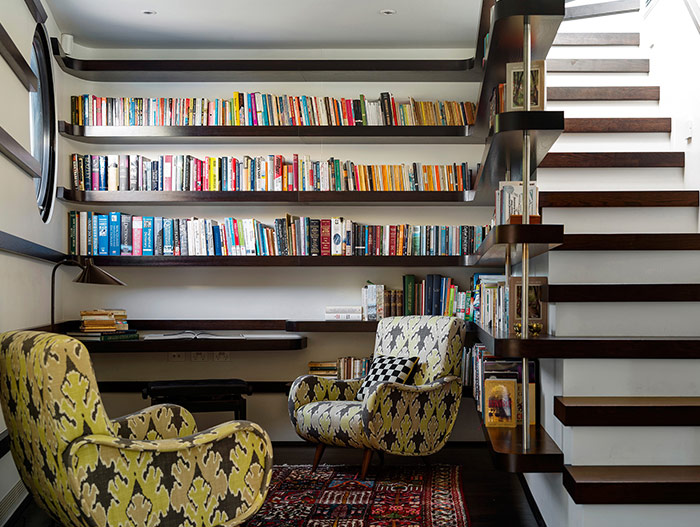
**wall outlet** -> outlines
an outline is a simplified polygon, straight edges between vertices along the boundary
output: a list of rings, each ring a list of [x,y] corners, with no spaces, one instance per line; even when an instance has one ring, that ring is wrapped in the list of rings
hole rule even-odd
[[[169,352],[168,355],[168,362],[184,362],[185,360],[185,352]]]
[[[230,361],[230,357],[229,352],[223,351],[218,351],[214,353],[213,361],[217,362],[226,362]]]
[[[209,360],[208,352],[196,351],[191,353],[190,357],[192,362],[205,362]]]

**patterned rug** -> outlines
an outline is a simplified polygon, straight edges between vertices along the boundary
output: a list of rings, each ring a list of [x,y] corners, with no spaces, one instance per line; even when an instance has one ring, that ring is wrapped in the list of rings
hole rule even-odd
[[[367,480],[358,480],[358,467],[346,466],[321,466],[312,474],[310,465],[282,465],[274,467],[271,486],[264,504],[255,517],[245,523],[246,527],[467,527],[470,523],[464,501],[461,480],[461,466],[443,465],[408,467],[383,467],[369,474]]]

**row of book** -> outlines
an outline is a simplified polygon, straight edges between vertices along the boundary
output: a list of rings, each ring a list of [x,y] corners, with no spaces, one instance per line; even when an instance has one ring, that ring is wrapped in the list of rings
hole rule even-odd
[[[98,255],[127,256],[346,256],[456,256],[473,254],[488,232],[489,226],[401,225],[365,225],[341,218],[317,219],[288,215],[274,220],[274,225],[267,225],[255,219],[227,218],[221,221],[196,218],[166,218],[154,216],[138,216],[117,212],[104,214],[88,211],[69,211],[69,254],[88,256]]]
[[[501,181],[498,188],[495,192],[495,209],[494,216],[495,224],[500,225],[513,223],[513,217],[520,217],[520,222],[522,222],[523,206],[523,185],[522,181]],[[535,219],[539,222],[539,199],[538,188],[536,182],[529,183],[528,207],[530,218]]]
[[[471,190],[472,172],[466,162],[441,165],[414,163],[395,165],[367,165],[331,158],[326,161],[314,161],[307,155],[294,154],[291,160],[281,155],[245,156],[240,159],[230,156],[197,158],[191,155],[162,155],[153,160],[143,155],[95,155],[74,153],[71,157],[72,188],[82,191],[233,191],[460,191]]]
[[[473,125],[475,120],[475,105],[470,102],[444,101],[417,101],[412,98],[399,102],[390,92],[382,92],[378,99],[371,100],[362,95],[353,99],[327,97],[278,95],[256,92],[252,93],[234,92],[232,98],[163,98],[101,97],[89,94],[71,97],[71,117],[73,125],[96,126],[382,126],[458,126]]]
[[[338,358],[337,361],[310,361],[308,364],[308,374],[335,379],[354,379],[366,377],[371,362],[370,358],[359,358],[348,356]]]
[[[84,310],[80,312],[81,318],[80,330],[84,332],[113,332],[121,330],[128,330],[127,311],[123,309],[96,309],[94,310]]]
[[[487,427],[515,427],[523,424],[522,378],[523,372],[521,361],[497,359],[490,354],[483,344],[475,344],[471,349],[467,357],[467,362],[462,366],[468,368],[471,375],[471,382],[477,409],[481,414]],[[536,424],[536,361],[529,361],[529,420],[530,426]]]

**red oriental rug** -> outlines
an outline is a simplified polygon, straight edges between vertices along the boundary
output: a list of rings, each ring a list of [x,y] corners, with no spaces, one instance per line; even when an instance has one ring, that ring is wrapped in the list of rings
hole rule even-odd
[[[271,486],[264,504],[258,513],[244,525],[252,527],[468,527],[469,519],[464,500],[461,481],[461,467],[450,465],[403,467],[382,467],[375,473],[370,473],[367,480],[358,480],[358,467],[346,466],[320,466],[314,474],[308,465],[282,465],[273,467]]]

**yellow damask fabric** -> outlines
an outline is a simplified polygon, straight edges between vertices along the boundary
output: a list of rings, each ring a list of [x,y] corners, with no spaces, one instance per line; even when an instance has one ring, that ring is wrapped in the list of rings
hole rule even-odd
[[[458,318],[431,316],[388,317],[379,322],[375,344],[375,355],[419,357],[413,377],[413,385],[394,383],[378,383],[371,388],[363,401],[353,401],[361,384],[360,380],[339,381],[308,375],[300,377],[293,383],[289,396],[289,415],[298,435],[310,442],[357,448],[366,448],[401,455],[428,455],[440,450],[448,439],[454,425],[461,400],[461,360],[466,332],[466,323]]]
[[[0,334],[0,401],[9,432],[12,455],[22,479],[39,505],[63,526],[115,527],[176,526],[206,527],[238,525],[254,514],[263,503],[271,477],[272,451],[269,437],[258,425],[245,421],[230,422],[198,433],[193,417],[184,409],[174,405],[158,405],[113,421],[108,418],[102,403],[87,349],[78,341],[65,336],[38,332],[9,332]]]

